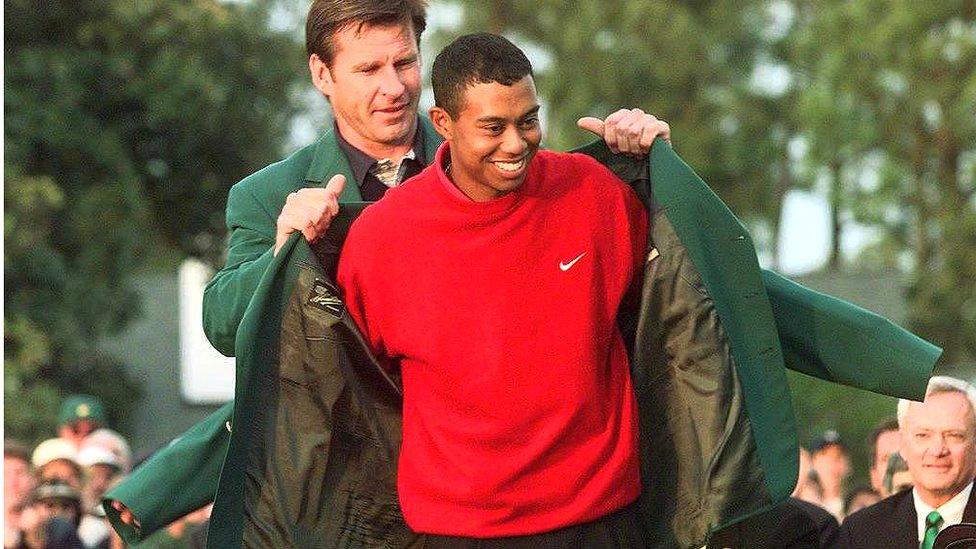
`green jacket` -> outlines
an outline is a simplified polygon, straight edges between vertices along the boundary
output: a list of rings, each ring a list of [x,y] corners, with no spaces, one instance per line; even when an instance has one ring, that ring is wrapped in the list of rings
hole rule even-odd
[[[825,379],[896,396],[921,398],[939,350],[878,316],[759,269],[750,237],[727,208],[666,144],[658,142],[644,164],[609,155],[599,142],[585,149],[632,184],[653,215],[649,246],[660,253],[646,265],[640,301],[622,312],[619,321],[631,347],[631,368],[640,414],[640,441],[643,490],[639,505],[650,546],[702,546],[709,533],[764,510],[790,495],[798,472],[796,435],[784,366]],[[215,494],[213,449],[226,448],[210,529],[211,547],[258,546],[406,546],[421,540],[402,524],[395,492],[396,459],[400,437],[400,384],[376,365],[330,284],[345,231],[360,206],[347,203],[325,237],[311,248],[296,236],[269,262],[240,326],[237,341],[238,373],[232,435],[225,426],[227,406],[161,453],[106,496],[126,503],[141,519],[143,535],[199,506]],[[173,469],[190,469],[194,485],[175,483]],[[125,538],[133,539],[138,533],[121,525],[111,509],[110,518]]]
[[[239,325],[252,296],[273,257],[272,249],[275,242],[277,218],[289,194],[305,187],[323,187],[328,178],[336,174],[344,174],[348,182],[340,198],[340,202],[357,202],[363,200],[354,181],[348,161],[340,148],[334,129],[329,129],[314,144],[304,147],[287,158],[255,173],[233,186],[228,196],[226,222],[230,235],[227,260],[223,268],[217,272],[205,289],[203,301],[203,325],[205,333],[214,347],[226,356],[234,356],[235,337]],[[420,116],[420,128],[424,133],[425,157],[431,161],[442,140],[426,117]]]

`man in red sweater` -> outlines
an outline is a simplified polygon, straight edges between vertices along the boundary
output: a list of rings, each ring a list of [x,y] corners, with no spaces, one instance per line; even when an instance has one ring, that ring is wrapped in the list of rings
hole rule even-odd
[[[642,545],[633,504],[640,493],[636,409],[623,339],[614,319],[626,293],[640,277],[647,240],[647,215],[633,191],[596,161],[584,155],[540,151],[539,107],[530,63],[519,49],[499,35],[478,34],[460,37],[436,57],[432,77],[435,101],[429,117],[446,141],[428,168],[365,210],[350,230],[340,260],[338,280],[349,310],[380,362],[402,374],[404,391],[403,440],[398,469],[398,490],[404,518],[414,531],[430,534],[430,546],[509,546],[513,545],[635,547]]]

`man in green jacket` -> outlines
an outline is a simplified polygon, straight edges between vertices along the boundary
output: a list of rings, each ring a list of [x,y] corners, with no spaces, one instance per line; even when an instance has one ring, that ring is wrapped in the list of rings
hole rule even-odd
[[[306,26],[306,46],[313,85],[329,100],[336,124],[315,143],[241,181],[233,187],[228,198],[226,222],[231,234],[226,264],[206,286],[203,304],[204,330],[213,346],[227,356],[233,356],[236,331],[261,276],[290,233],[300,231],[310,243],[316,241],[326,230],[342,202],[379,200],[384,191],[420,171],[431,160],[441,141],[426,117],[417,114],[421,86],[419,40],[426,24],[423,0],[316,0],[310,8]],[[656,136],[670,138],[669,126],[638,109],[617,111],[604,121],[584,117],[580,126],[604,138],[611,151],[645,156]]]

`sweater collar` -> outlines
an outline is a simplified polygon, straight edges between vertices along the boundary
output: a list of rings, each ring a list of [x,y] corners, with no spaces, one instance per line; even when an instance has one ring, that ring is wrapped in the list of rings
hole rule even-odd
[[[525,189],[535,176],[536,166],[536,157],[532,160],[525,181],[521,187],[500,197],[484,202],[474,201],[456,186],[447,174],[450,157],[450,146],[449,142],[444,142],[437,150],[434,161],[432,165],[439,183],[450,203],[460,208],[488,213],[501,212],[513,207],[522,201]]]

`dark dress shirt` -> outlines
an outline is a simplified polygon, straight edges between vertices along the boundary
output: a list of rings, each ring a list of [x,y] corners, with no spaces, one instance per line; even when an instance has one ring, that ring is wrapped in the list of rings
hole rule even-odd
[[[389,187],[380,180],[373,172],[373,168],[379,159],[374,158],[363,152],[347,142],[339,132],[336,125],[334,130],[337,137],[339,146],[347,158],[353,175],[360,190],[363,200],[368,201],[375,201],[380,199]],[[419,122],[412,146],[415,158],[404,158],[400,170],[401,175],[398,179],[398,184],[408,179],[423,170],[428,163],[425,154],[423,133],[420,129]]]

